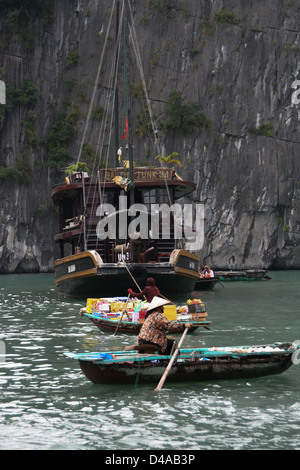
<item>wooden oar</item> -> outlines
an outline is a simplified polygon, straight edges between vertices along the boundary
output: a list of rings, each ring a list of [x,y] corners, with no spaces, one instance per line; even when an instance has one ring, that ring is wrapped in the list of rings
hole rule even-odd
[[[163,385],[172,366],[178,354],[180,348],[188,331],[188,329],[186,326],[182,336],[174,352],[166,369],[157,386],[154,391],[160,391],[163,386]]]
[[[123,256],[123,251],[122,254],[123,263],[127,271],[138,288],[141,293],[142,291],[140,287],[132,274],[129,269],[127,265]],[[147,300],[145,296],[144,295],[144,299]]]
[[[124,315],[124,313],[127,313],[127,305],[129,300],[130,294],[129,292],[126,303],[121,316],[116,329],[114,335],[114,337],[117,333],[120,325],[122,321],[122,319]]]

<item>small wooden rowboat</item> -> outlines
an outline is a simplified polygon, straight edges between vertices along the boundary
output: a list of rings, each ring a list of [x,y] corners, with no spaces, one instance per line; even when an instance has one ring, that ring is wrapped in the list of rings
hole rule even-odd
[[[210,277],[212,278],[206,277],[208,278],[204,277],[200,278],[199,276],[199,279],[195,282],[194,291],[197,291],[210,290],[214,288],[215,284],[219,282],[219,278],[217,277]]]
[[[84,312],[81,314],[91,320],[93,324],[103,331],[110,331],[115,332],[118,327],[118,333],[129,333],[138,334],[142,326],[143,321],[138,321],[136,322],[124,320],[105,318],[100,317],[93,313],[91,314]],[[178,317],[178,322],[185,323],[192,323],[193,327],[189,328],[188,333],[193,332],[200,327],[209,330],[212,323],[213,322],[205,320],[199,321],[189,320],[187,315],[184,317]]]
[[[245,346],[181,349],[176,361],[169,372],[167,382],[206,381],[224,379],[251,378],[282,373],[294,363],[299,363],[300,345],[291,342],[257,346]],[[65,353],[67,357],[78,360],[82,371],[89,380],[97,384],[130,384],[159,382],[171,357],[148,352],[140,346],[136,346],[135,350],[112,352],[80,353]]]

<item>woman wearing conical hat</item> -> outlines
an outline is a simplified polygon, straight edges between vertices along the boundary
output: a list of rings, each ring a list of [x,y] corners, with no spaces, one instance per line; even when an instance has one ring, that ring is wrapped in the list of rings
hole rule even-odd
[[[166,332],[174,332],[183,331],[185,327],[190,329],[191,324],[176,323],[176,324],[168,320],[163,314],[163,306],[170,303],[170,301],[154,296],[148,307],[144,322],[137,339],[139,344],[153,344],[159,346],[160,350],[160,354],[169,355],[172,349],[174,342],[175,341],[166,337]]]

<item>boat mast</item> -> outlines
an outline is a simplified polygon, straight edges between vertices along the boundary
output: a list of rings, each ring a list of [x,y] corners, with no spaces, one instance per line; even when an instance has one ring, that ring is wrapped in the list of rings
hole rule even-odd
[[[132,183],[134,183],[133,170],[133,155],[132,148],[133,150],[132,137],[131,114],[131,94],[127,92],[127,110],[128,132],[128,149],[129,171],[129,178]],[[128,55],[128,39],[127,34],[128,36],[129,27],[128,29],[130,15],[129,8],[127,1],[125,0],[125,23],[124,27],[125,37],[124,45],[125,49],[125,53],[124,55],[126,63],[124,66],[126,65],[125,78],[127,85],[127,89],[130,82],[130,76],[129,65],[130,63]],[[134,186],[130,191],[130,205],[134,205]]]
[[[85,173],[81,172],[82,185],[83,203],[84,212],[83,217],[83,226],[84,244],[84,251],[87,251],[87,242],[86,225],[87,211],[86,192],[84,176],[84,174]]]
[[[115,167],[117,167],[118,163],[117,155],[119,147],[119,103],[118,96],[119,98],[118,91],[118,61],[119,41],[119,37],[120,35],[119,30],[120,26],[119,21],[119,0],[117,0],[116,9],[116,32],[115,37],[116,41],[115,72],[115,107],[114,111],[115,119],[115,153],[114,151],[115,156],[114,159]]]

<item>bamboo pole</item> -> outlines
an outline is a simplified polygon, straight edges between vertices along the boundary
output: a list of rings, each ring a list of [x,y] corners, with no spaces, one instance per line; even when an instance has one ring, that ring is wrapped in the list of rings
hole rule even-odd
[[[166,369],[157,386],[154,391],[160,391],[163,386],[169,372],[178,354],[180,348],[182,344],[189,328],[185,327],[185,331],[184,331],[182,336],[174,352]]]

